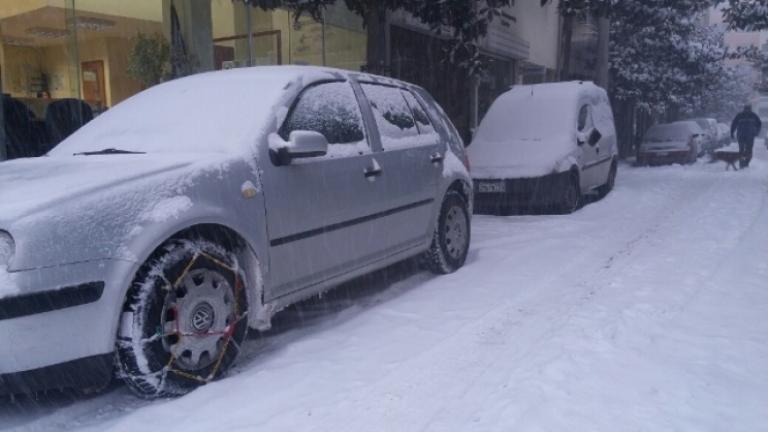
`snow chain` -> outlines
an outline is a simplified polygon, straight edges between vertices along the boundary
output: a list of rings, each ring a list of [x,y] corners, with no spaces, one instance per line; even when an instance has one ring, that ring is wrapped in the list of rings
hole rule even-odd
[[[182,377],[205,384],[213,380],[219,369],[230,344],[232,337],[239,322],[246,318],[248,312],[241,314],[239,300],[240,291],[243,289],[241,279],[237,270],[218,259],[204,252],[196,252],[179,277],[171,284],[167,285],[164,289],[170,291],[177,288],[188,273],[200,257],[206,258],[223,269],[232,272],[235,278],[234,295],[234,306],[236,319],[231,323],[223,334],[225,338],[225,342],[221,351],[210,374],[206,377],[202,378],[175,368],[174,365],[176,358],[171,351],[170,359],[163,369],[154,374],[161,373],[163,382],[168,372],[171,372]],[[173,333],[159,335],[162,337],[175,336],[181,338],[190,336],[182,333],[178,326]],[[222,333],[213,333],[209,332],[195,336],[209,336]]]

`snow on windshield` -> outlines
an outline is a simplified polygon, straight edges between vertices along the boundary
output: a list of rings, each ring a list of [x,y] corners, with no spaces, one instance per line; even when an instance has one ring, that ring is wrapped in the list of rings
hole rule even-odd
[[[274,107],[279,101],[288,83],[299,75],[297,70],[263,67],[201,74],[168,82],[149,89],[121,103],[95,119],[52,150],[49,156],[70,156],[75,153],[99,151],[110,148],[148,153],[213,152],[221,153],[242,151],[254,142],[257,136],[275,117]]]

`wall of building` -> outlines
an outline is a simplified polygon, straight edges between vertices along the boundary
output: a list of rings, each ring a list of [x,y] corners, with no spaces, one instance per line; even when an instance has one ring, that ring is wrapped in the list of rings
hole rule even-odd
[[[516,21],[514,28],[519,35],[529,43],[529,50],[528,63],[552,69],[556,69],[558,65],[559,41],[560,33],[560,20],[557,8],[557,2],[551,2],[542,8],[539,1],[516,1],[513,10]]]

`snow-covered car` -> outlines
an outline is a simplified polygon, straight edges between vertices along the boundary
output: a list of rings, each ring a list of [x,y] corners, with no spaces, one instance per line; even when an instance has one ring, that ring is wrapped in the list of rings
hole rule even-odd
[[[541,206],[569,213],[579,208],[584,194],[595,192],[605,195],[613,188],[617,172],[617,144],[613,113],[605,90],[590,82],[565,82],[517,86],[497,98],[484,118],[468,151],[475,185],[475,207],[478,212],[503,213],[520,206]]]
[[[716,120],[712,118],[697,118],[692,120],[696,122],[703,131],[702,144],[702,152],[712,152],[721,147],[720,134]]]
[[[705,139],[705,133],[695,121],[687,120],[672,123],[653,125],[645,134],[639,149],[637,160],[639,165],[674,163],[694,163],[702,152]]]
[[[730,126],[724,123],[718,123],[718,132],[720,147],[728,146],[731,142],[730,131]]]
[[[267,329],[274,314],[288,305],[330,289],[337,284],[410,257],[421,256],[426,267],[439,274],[452,272],[464,265],[469,244],[472,190],[463,143],[453,125],[429,94],[419,87],[387,78],[315,67],[262,67],[196,75],[150,88],[107,111],[40,158],[0,162],[0,394],[33,392],[53,388],[99,389],[116,373],[141,397],[181,394],[222,375],[232,365],[249,328]]]

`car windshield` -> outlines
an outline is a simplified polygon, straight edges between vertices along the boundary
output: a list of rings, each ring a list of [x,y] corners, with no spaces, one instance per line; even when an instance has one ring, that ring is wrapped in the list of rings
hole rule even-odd
[[[68,156],[102,152],[106,149],[115,149],[125,152],[155,153],[214,152],[220,153],[242,151],[255,142],[256,137],[275,117],[274,106],[280,99],[286,85],[294,75],[288,71],[281,73],[271,72],[267,69],[259,72],[238,70],[214,74],[204,74],[173,81],[152,88],[127,100],[93,120],[61,143],[50,152],[50,156]]]

